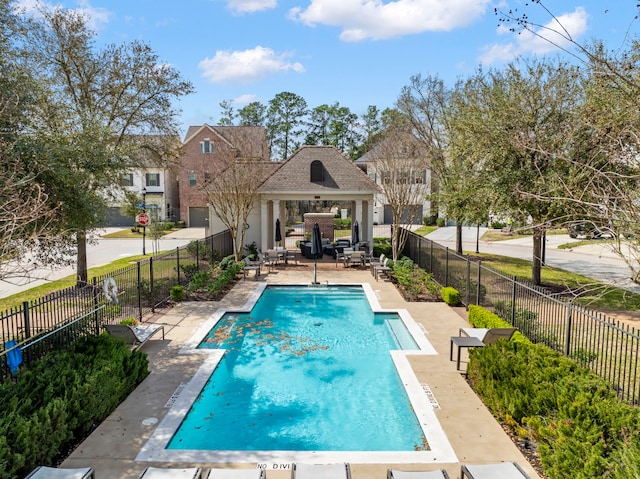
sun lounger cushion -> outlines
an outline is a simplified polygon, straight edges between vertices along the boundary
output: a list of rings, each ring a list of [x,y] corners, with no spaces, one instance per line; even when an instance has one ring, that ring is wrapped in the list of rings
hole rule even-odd
[[[182,469],[174,468],[167,468],[147,467],[140,477],[139,479],[200,479],[201,473],[201,468],[186,468]]]
[[[162,339],[164,339],[164,326],[155,324],[147,325],[141,325],[133,327],[127,325],[117,324],[110,325],[108,324],[104,326],[106,331],[112,336],[122,339],[127,343],[138,348],[144,344],[155,334],[161,331],[162,333]]]
[[[233,469],[211,468],[206,474],[205,479],[265,479],[266,475],[265,471],[261,469]]]
[[[387,479],[450,479],[447,473],[444,469],[433,471],[401,471],[389,469],[387,473]]]
[[[30,473],[25,479],[86,479],[95,478],[94,469],[90,467],[84,468],[55,468],[44,466],[39,466]]]
[[[463,479],[466,477],[469,479],[529,479],[529,477],[516,463],[510,462],[505,462],[503,463],[476,465],[462,465],[461,476]]]
[[[292,479],[351,479],[351,473],[349,463],[340,463],[338,464],[293,464],[292,471]]]

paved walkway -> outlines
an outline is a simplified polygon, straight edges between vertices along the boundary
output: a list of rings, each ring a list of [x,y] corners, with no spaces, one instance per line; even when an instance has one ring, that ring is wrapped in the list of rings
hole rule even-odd
[[[136,462],[135,457],[168,411],[172,396],[181,385],[189,381],[204,359],[204,355],[180,355],[180,348],[218,308],[241,308],[259,282],[309,284],[313,278],[313,263],[306,263],[277,269],[256,279],[241,280],[220,302],[184,302],[153,320],[165,325],[166,340],[151,340],[143,348],[149,355],[151,373],[129,398],[78,447],[64,463],[63,467],[94,466],[97,478],[136,479],[147,465],[169,467],[194,467],[189,463],[171,464]],[[525,469],[532,479],[539,477],[467,384],[463,375],[456,371],[455,362],[449,361],[449,337],[458,333],[458,327],[469,326],[463,318],[464,312],[449,307],[443,303],[411,303],[404,301],[393,284],[385,280],[375,282],[368,269],[345,269],[342,265],[336,268],[334,261],[318,262],[318,281],[330,283],[370,283],[382,308],[406,309],[422,328],[438,354],[410,356],[409,361],[420,383],[428,384],[440,407],[434,412],[459,462],[452,463],[381,464],[370,462],[351,462],[354,479],[376,478],[385,479],[388,466],[408,470],[429,470],[445,468],[452,479],[460,476],[460,463],[489,463],[514,460]],[[242,456],[230,456],[225,464],[196,464],[202,467],[256,468],[256,463],[244,462]],[[267,479],[290,478],[290,470],[268,469]],[[291,462],[295,462],[295,453],[291,453]],[[464,353],[462,367],[467,367]]]

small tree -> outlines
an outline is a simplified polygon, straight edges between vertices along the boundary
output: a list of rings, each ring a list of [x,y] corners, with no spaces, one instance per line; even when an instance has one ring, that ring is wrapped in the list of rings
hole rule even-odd
[[[384,132],[381,142],[374,149],[376,175],[380,178],[380,185],[385,199],[384,203],[389,205],[392,213],[392,259],[397,260],[405,245],[408,235],[407,231],[400,227],[405,224],[414,224],[420,216],[421,207],[426,197],[429,193],[429,187],[426,176],[429,165],[429,159],[423,144],[412,134],[398,126],[393,126]]]

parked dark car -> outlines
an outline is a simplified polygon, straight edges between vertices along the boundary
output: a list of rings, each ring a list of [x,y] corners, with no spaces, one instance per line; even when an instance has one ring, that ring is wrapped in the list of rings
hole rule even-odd
[[[571,238],[600,239],[610,239],[615,238],[616,235],[613,229],[607,226],[600,226],[591,221],[575,221],[570,224],[568,228],[569,235]]]

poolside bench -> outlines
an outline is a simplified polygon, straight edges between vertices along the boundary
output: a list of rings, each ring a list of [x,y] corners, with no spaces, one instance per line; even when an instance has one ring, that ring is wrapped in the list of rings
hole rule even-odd
[[[144,345],[152,336],[161,331],[163,340],[165,339],[164,326],[155,324],[145,325],[140,325],[133,327],[121,324],[108,324],[104,326],[105,330],[112,336],[122,339],[134,349],[138,349]]]

